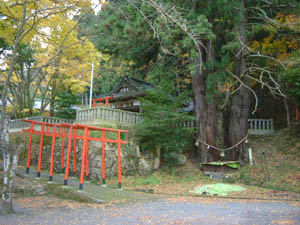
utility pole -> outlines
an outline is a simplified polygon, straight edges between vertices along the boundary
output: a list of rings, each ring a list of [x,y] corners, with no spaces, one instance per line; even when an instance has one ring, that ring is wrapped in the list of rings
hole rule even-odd
[[[89,104],[89,108],[93,107],[92,106],[92,99],[93,85],[93,77],[94,63],[92,63],[91,73],[90,88],[90,97],[89,101],[90,99]]]

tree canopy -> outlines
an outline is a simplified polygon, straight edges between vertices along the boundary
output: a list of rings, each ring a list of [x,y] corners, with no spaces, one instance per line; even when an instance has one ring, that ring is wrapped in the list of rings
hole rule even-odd
[[[16,149],[9,144],[9,138],[7,112],[7,101],[10,100],[13,104],[15,112],[24,110],[19,107],[28,107],[31,114],[35,97],[38,93],[42,100],[42,109],[46,108],[44,103],[50,102],[53,113],[54,109],[55,96],[57,95],[59,88],[69,88],[74,92],[83,92],[82,86],[87,77],[86,64],[95,61],[99,55],[87,37],[79,37],[77,30],[79,20],[73,20],[74,15],[79,14],[83,16],[91,10],[91,3],[89,0],[77,1],[71,0],[61,1],[41,0],[43,1],[21,0],[0,1],[0,37],[1,65],[0,70],[1,74],[0,81],[3,87],[1,91],[1,103],[0,145],[3,153],[4,165],[4,178],[2,194],[2,209],[3,213],[8,213],[13,212],[12,199],[12,179],[18,162]],[[75,82],[70,81],[75,75],[80,77],[75,77]],[[86,60],[91,58],[91,62]]]
[[[274,95],[285,97],[288,93],[284,87],[283,81],[282,70],[287,74],[292,71],[298,64],[295,55],[298,50],[299,40],[297,39],[299,23],[297,12],[300,4],[296,1],[249,1],[243,0],[229,1],[225,0],[203,1],[176,1],[162,0],[138,1],[134,0],[120,1],[115,0],[109,2],[105,10],[95,17],[89,19],[96,22],[96,26],[87,28],[92,34],[100,36],[93,41],[99,50],[111,56],[114,62],[118,61],[122,69],[118,72],[129,73],[138,78],[142,78],[158,86],[166,77],[176,88],[171,95],[175,96],[187,90],[188,95],[194,99],[196,122],[198,130],[198,139],[205,143],[200,145],[198,152],[200,161],[220,160],[220,153],[212,147],[207,151],[209,146],[229,147],[235,145],[247,135],[248,120],[250,113],[255,111],[257,106],[250,110],[250,102],[253,96],[256,102],[260,100],[254,90],[254,86],[260,86],[267,89]],[[225,155],[229,158],[247,162],[246,149],[244,143]]]
[[[91,63],[97,63],[101,57],[101,53],[96,50],[90,40],[85,36],[78,35],[78,23],[86,14],[92,11],[91,5],[90,1],[74,1],[56,2],[44,0],[38,3],[34,1],[7,1],[1,2],[0,7],[1,17],[0,21],[1,41],[3,55],[2,62],[1,78],[2,82],[9,81],[10,87],[10,99],[16,113],[20,113],[27,108],[32,116],[33,110],[34,99],[38,98],[42,99],[42,105],[41,114],[49,103],[54,106],[55,97],[59,90],[67,88],[75,94],[83,93],[89,85],[91,65]],[[18,86],[18,94],[13,90]],[[24,52],[28,48],[28,53]],[[28,57],[29,51],[31,52],[29,57]]]

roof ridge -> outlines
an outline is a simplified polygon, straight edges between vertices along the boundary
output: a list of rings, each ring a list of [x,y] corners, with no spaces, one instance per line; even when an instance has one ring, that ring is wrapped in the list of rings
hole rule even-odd
[[[151,86],[153,85],[149,83],[144,80],[138,79],[133,77],[129,77],[132,79],[136,81],[142,82],[148,85],[152,85]]]

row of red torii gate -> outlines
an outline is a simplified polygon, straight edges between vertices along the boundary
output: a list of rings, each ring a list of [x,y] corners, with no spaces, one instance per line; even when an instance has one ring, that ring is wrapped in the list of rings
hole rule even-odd
[[[24,119],[23,121],[30,123],[30,129],[24,129],[23,132],[29,132],[29,142],[27,156],[27,161],[26,174],[29,174],[30,166],[32,142],[33,135],[40,135],[40,145],[38,159],[37,177],[41,176],[42,159],[43,155],[44,137],[48,136],[52,137],[50,166],[49,175],[49,181],[52,182],[53,180],[54,158],[56,149],[55,148],[56,139],[61,138],[62,145],[61,152],[61,168],[65,170],[64,181],[64,186],[68,186],[69,171],[72,147],[72,141],[73,143],[73,173],[77,172],[76,159],[76,148],[78,140],[83,140],[82,156],[81,160],[80,181],[79,190],[83,190],[84,181],[89,175],[89,161],[88,157],[89,145],[89,141],[97,141],[102,142],[102,185],[105,185],[105,143],[117,143],[118,161],[118,186],[120,190],[122,187],[121,183],[122,179],[121,172],[122,174],[121,157],[121,144],[127,144],[127,142],[121,139],[121,134],[129,131],[125,130],[105,128],[80,124],[68,124],[64,123],[58,124],[49,123]],[[68,145],[66,155],[66,166],[65,163],[65,142],[68,138]],[[109,137],[113,136],[117,137],[115,139],[105,136],[109,133],[113,133],[114,135],[109,134]],[[91,131],[101,135],[95,135],[91,136]]]

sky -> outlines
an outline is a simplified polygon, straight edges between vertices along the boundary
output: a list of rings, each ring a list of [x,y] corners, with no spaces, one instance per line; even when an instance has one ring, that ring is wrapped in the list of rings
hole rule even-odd
[[[99,5],[94,9],[96,15],[101,9],[101,5],[99,1],[100,0],[91,0],[93,6]]]

